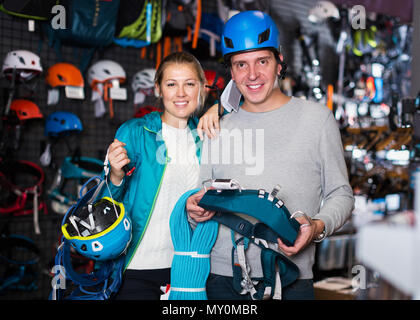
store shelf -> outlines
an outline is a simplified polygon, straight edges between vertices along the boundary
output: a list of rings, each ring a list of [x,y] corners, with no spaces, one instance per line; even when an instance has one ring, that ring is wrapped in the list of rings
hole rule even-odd
[[[419,271],[420,261],[420,230],[413,227],[379,223],[377,224],[370,224],[362,227],[358,233],[358,240],[356,244],[356,254],[357,258],[363,265],[379,272],[381,276],[397,288],[407,294],[411,295],[413,299],[420,299],[420,275]]]

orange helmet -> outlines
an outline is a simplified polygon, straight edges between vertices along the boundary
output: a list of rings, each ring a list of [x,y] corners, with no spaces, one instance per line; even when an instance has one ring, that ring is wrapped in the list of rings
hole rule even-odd
[[[47,72],[46,78],[46,82],[52,87],[65,86],[69,86],[84,87],[84,80],[82,75],[79,69],[75,66],[69,63],[57,63],[49,68]]]
[[[13,100],[10,106],[10,109],[14,111],[19,119],[21,121],[38,118],[43,118],[43,116],[40,110],[37,105],[33,102],[29,100],[21,99],[15,99],[17,100]]]

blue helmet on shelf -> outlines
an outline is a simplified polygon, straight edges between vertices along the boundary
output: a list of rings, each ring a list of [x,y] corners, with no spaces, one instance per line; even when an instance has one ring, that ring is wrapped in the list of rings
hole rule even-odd
[[[50,114],[47,118],[45,124],[45,136],[51,136],[56,137],[69,134],[71,132],[79,131],[79,132],[83,130],[81,121],[78,116],[73,113],[65,111],[57,111]]]
[[[255,11],[243,11],[231,17],[226,23],[223,31],[221,44],[222,48],[222,53],[225,61],[228,61],[231,55],[234,54],[249,51],[264,49],[270,49],[278,52],[280,44],[279,39],[279,32],[275,23],[269,15],[263,12],[254,10]]]

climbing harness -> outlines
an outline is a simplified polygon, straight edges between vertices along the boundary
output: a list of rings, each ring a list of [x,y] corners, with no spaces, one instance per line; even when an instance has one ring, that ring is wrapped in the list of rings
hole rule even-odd
[[[95,158],[80,156],[82,157],[65,157],[61,165],[58,169],[51,185],[47,193],[51,201],[51,207],[56,213],[65,214],[71,206],[77,202],[77,193],[76,189],[79,190],[87,179],[91,178],[100,174],[102,170],[103,161]],[[74,184],[69,186],[69,182]]]
[[[268,242],[276,243],[278,237],[287,244],[292,246],[297,236],[300,225],[288,211],[278,196],[279,186],[269,194],[263,190],[244,190],[237,181],[232,179],[217,179],[202,182],[206,192],[198,205],[207,210],[218,211],[212,219],[202,223],[198,223],[194,231],[190,225],[185,207],[188,197],[197,192],[197,189],[186,192],[178,201],[174,208],[170,220],[171,235],[175,252],[171,270],[171,285],[169,300],[194,299],[207,299],[205,291],[205,284],[210,271],[210,253],[217,237],[219,223],[226,225],[231,229],[233,243],[232,256],[234,287],[241,294],[251,293],[252,299],[281,299],[281,288],[289,285],[297,279],[299,272],[297,266],[280,253],[269,248]],[[261,248],[261,259],[263,271],[263,278],[253,279],[249,276],[250,270],[245,257],[245,252],[251,241]],[[242,213],[253,217],[261,221],[254,224],[234,213]],[[238,233],[241,237],[235,241],[233,232]],[[213,189],[206,190],[209,182]]]
[[[39,223],[39,212],[43,211],[45,215],[47,212],[47,207],[45,202],[42,198],[42,185],[44,181],[44,171],[36,164],[32,162],[24,160],[7,160],[0,158],[0,187],[1,195],[0,214],[10,214],[17,216],[33,214],[33,218],[34,230],[36,234],[41,234]],[[33,178],[24,185],[22,181],[16,182],[16,178],[21,176],[23,174],[27,174]],[[28,187],[27,183],[31,183]],[[32,199],[30,196],[32,194]]]
[[[287,286],[296,280],[299,274],[297,266],[280,253],[269,248],[268,242],[277,243],[278,237],[287,245],[293,245],[301,225],[288,210],[279,196],[280,186],[276,186],[270,194],[263,189],[255,190],[243,190],[237,181],[229,179],[204,180],[203,184],[211,183],[212,189],[208,189],[198,205],[206,210],[217,211],[212,219],[232,229],[232,238],[233,246],[232,250],[233,286],[241,294],[250,293],[252,299],[281,299],[281,288]],[[250,241],[261,248],[261,260],[263,271],[263,279],[253,279],[249,276],[250,270],[246,260],[245,253]],[[253,217],[259,221],[254,224],[236,214],[240,213]],[[234,237],[234,232],[241,236],[237,241]]]
[[[98,264],[93,272],[88,274],[78,274],[73,268],[71,257],[71,248],[69,243],[64,240],[62,244],[58,249],[55,259],[55,275],[56,283],[53,284],[49,299],[54,300],[106,300],[116,293],[121,285],[125,256],[121,255],[117,259],[105,261]],[[65,289],[71,285],[75,286],[74,290],[69,295],[65,295]]]
[[[41,253],[37,245],[30,239],[21,235],[2,235],[0,238],[0,258],[3,273],[0,276],[0,294],[7,290],[15,290],[30,291],[38,289],[37,282],[38,278],[38,274],[36,270],[36,266],[39,262]]]

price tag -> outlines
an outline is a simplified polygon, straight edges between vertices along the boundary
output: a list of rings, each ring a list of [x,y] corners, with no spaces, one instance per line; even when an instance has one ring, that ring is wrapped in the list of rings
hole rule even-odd
[[[84,92],[84,88],[83,87],[67,86],[65,88],[65,94],[67,98],[72,99],[77,99],[81,100],[85,98]]]
[[[53,88],[48,90],[47,101],[47,105],[54,105],[58,103],[60,94],[58,89],[57,88]]]
[[[35,21],[30,19],[29,21],[28,19],[28,31],[30,32],[34,32],[35,30]]]
[[[112,87],[109,92],[110,94],[111,99],[116,100],[127,100],[127,90],[124,88],[118,88]]]

